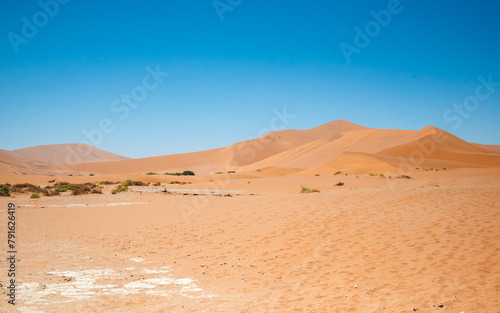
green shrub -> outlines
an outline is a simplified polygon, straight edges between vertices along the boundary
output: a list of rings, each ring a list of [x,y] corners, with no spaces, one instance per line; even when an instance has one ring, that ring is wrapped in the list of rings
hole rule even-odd
[[[150,172],[146,173],[146,175],[158,175],[158,173],[153,172]]]
[[[5,184],[0,186],[0,196],[10,197],[9,196],[11,195],[10,190],[10,186],[9,184]]]
[[[89,176],[96,176],[94,174],[90,174]]]
[[[373,173],[369,173],[369,176],[377,176],[377,174]]]
[[[261,169],[257,169],[256,171],[261,172]]]
[[[338,175],[342,173],[341,171],[338,171],[334,173],[334,175]]]
[[[315,174],[315,176],[320,176],[320,174]]]
[[[234,171],[228,171],[229,174],[233,174],[237,172]]]
[[[193,171],[188,170],[184,171],[181,175],[186,176],[195,176],[195,173]]]
[[[39,193],[33,193],[30,198],[40,198],[40,197]]]
[[[216,174],[224,174],[224,172],[216,172]]]
[[[112,190],[112,194],[114,194],[126,191],[128,190],[128,187],[127,186],[122,184],[123,185],[118,186],[117,188]]]
[[[319,193],[320,191],[321,190],[315,189],[311,189],[304,186],[302,186],[301,189],[300,193]]]

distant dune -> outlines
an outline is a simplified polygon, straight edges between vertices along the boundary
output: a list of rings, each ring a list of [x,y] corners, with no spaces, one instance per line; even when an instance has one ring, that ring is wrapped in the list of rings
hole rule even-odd
[[[58,164],[83,163],[90,162],[105,162],[123,160],[129,159],[129,158],[93,147],[87,144],[56,144],[52,145],[43,145],[9,151],[14,155],[18,156],[22,158],[34,160],[47,163]],[[85,152],[83,153],[78,153],[79,149]]]
[[[95,148],[89,155],[82,157],[79,163],[69,164],[75,157],[68,157],[68,150],[76,151],[77,144],[40,146],[10,151],[0,150],[0,174],[8,175],[17,170],[38,174],[51,172],[89,175],[89,173],[110,175],[119,174],[155,172],[159,173],[192,170],[199,175],[205,175],[234,170],[243,177],[257,177],[297,175],[327,174],[341,170],[353,173],[384,172],[400,172],[413,170],[423,167],[431,167],[452,169],[465,168],[500,168],[500,146],[475,144],[466,142],[455,136],[435,127],[429,126],[417,131],[386,129],[372,129],[343,120],[337,120],[314,128],[305,130],[284,130],[270,132],[258,138],[241,142],[222,148],[190,153],[135,159],[131,159]]]

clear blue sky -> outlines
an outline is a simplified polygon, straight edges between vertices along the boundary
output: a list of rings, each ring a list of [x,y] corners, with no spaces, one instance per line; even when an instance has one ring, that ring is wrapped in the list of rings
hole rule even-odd
[[[187,152],[224,146],[256,136],[269,124],[274,115],[273,110],[286,107],[289,113],[296,115],[286,128],[306,129],[340,118],[366,126],[378,128],[420,129],[428,125],[440,127],[468,141],[500,145],[500,1],[436,1],[424,0],[378,1],[277,1],[219,0],[231,10],[217,12],[212,0],[130,1],[61,1],[69,3],[48,6],[49,16],[36,1],[5,0],[0,5],[0,122],[5,133],[0,138],[0,148],[9,150],[36,145],[79,142],[86,139],[82,131],[96,129],[104,118],[111,120],[113,130],[102,137],[99,148],[131,157],[142,157]],[[148,87],[146,98],[140,93],[148,66],[170,74],[159,83],[147,78]],[[125,116],[126,103],[120,97],[134,92],[141,101]],[[355,26],[365,32],[368,25],[370,43],[355,40]],[[348,62],[341,48],[342,42],[357,49]],[[479,76],[495,81],[489,90],[480,85]],[[462,104],[467,99],[470,110],[454,111],[453,104]],[[371,12],[389,11],[390,20],[383,14],[379,23]],[[40,1],[54,4],[52,0]],[[40,26],[29,27],[34,22]]]

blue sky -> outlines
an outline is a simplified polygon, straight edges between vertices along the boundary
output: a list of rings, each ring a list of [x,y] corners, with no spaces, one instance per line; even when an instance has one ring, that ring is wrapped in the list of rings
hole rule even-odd
[[[468,141],[500,145],[500,1],[429,1],[425,0],[355,1],[273,1],[217,0],[218,13],[213,0],[153,1],[66,1],[59,0],[23,1],[5,0],[0,5],[0,122],[6,133],[0,140],[0,148],[9,150],[36,145],[87,141],[85,131],[95,134],[104,119],[106,133],[93,138],[99,148],[131,157],[142,157],[194,151],[220,147],[258,136],[275,115],[274,110],[284,109],[295,116],[285,128],[306,129],[340,118],[369,127],[418,130],[428,125],[437,126]],[[123,102],[122,94],[135,96],[133,108]],[[155,81],[146,68],[168,74]],[[341,46],[356,49],[346,58]]]

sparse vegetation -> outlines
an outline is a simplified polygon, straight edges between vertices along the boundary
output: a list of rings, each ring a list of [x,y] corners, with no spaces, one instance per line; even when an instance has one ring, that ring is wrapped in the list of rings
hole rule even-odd
[[[98,187],[96,188],[91,189],[91,192],[89,193],[94,194],[102,194],[102,188]]]
[[[93,174],[89,174],[89,176],[96,176]]]
[[[371,177],[376,176],[378,175],[374,173],[369,173],[369,176],[373,176]]]
[[[72,195],[77,195],[88,194],[91,190],[92,189],[88,186],[83,184],[78,184],[80,185],[73,185],[73,187],[71,189]]]
[[[339,182],[335,185],[338,186],[344,186],[344,182]]]
[[[447,168],[443,168],[443,170],[447,170]]]
[[[167,172],[162,175],[182,176],[195,176],[195,173],[194,172],[189,170],[185,170],[184,172],[180,173],[181,172],[171,173]]]
[[[40,194],[38,193],[34,193],[29,197],[32,198],[40,198]]]
[[[399,175],[401,176],[397,176],[396,178],[407,179],[411,179],[411,177],[407,175]]]
[[[158,175],[158,173],[152,172],[147,172],[146,175]]]
[[[302,186],[301,189],[300,193],[319,193],[320,191],[321,190],[315,189],[311,189],[304,186]]]
[[[11,195],[10,190],[10,186],[12,185],[8,184],[4,184],[0,186],[0,196],[9,197]]]
[[[13,186],[12,187],[12,192],[15,193],[23,193],[27,192],[36,193],[42,194],[46,196],[58,195],[58,193],[54,195],[54,191],[51,190],[52,187],[48,186],[44,188],[27,183],[22,183],[24,184],[17,184]]]
[[[315,176],[320,176],[320,174],[315,174]]]
[[[106,185],[119,184],[119,182],[105,181],[101,181],[100,184],[102,185]]]
[[[217,172],[214,174],[224,174],[224,172]]]
[[[234,171],[228,171],[229,174],[233,174],[237,172]]]
[[[116,188],[112,190],[112,194],[116,194],[122,192],[124,192],[128,190],[128,186],[126,182],[123,182],[121,185]]]
[[[160,186],[161,184],[161,182],[157,182],[152,185],[154,186]]]
[[[334,173],[334,175],[338,175],[342,173],[341,171],[338,171]]]
[[[256,171],[261,172],[261,169],[257,169]]]

